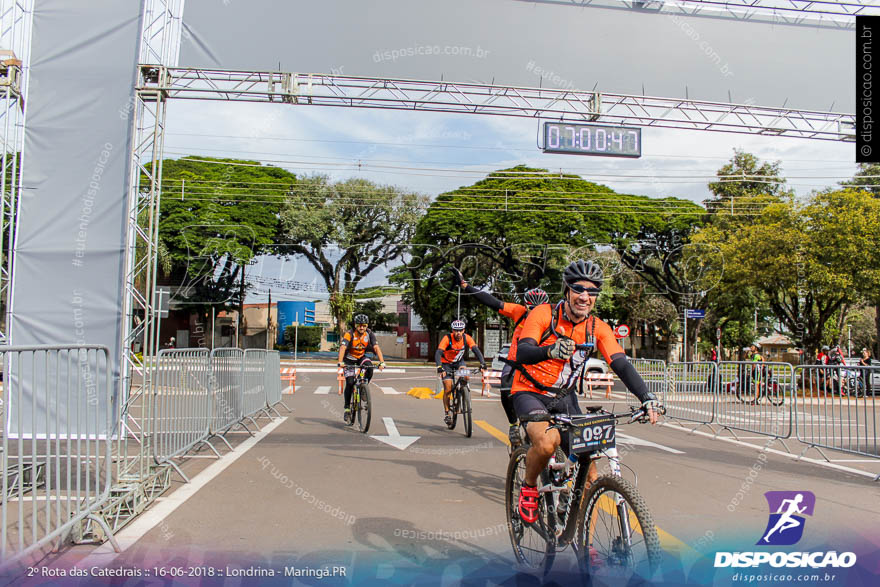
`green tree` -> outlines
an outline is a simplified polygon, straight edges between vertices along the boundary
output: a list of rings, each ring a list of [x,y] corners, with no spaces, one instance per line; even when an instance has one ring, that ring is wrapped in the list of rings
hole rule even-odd
[[[858,187],[875,196],[880,195],[880,164],[874,163],[859,163],[858,170],[852,179],[845,182],[843,182],[845,187]]]
[[[397,322],[397,316],[396,312],[383,312],[383,306],[381,301],[373,299],[355,303],[354,314],[364,313],[369,319],[369,327],[374,331],[391,331]]]
[[[310,352],[319,351],[322,337],[323,327],[319,326],[286,326],[284,334],[284,340],[288,349],[293,350],[295,345],[299,352]]]
[[[844,183],[845,186],[857,186],[876,197],[880,196],[880,164],[872,163],[860,163],[858,171],[852,179]],[[868,295],[868,298],[874,305],[874,310],[873,314],[875,317],[873,343],[873,356],[880,356],[880,295]]]
[[[729,162],[720,168],[716,173],[718,180],[707,185],[714,197],[704,203],[711,213],[723,208],[735,215],[737,212],[749,214],[753,211],[755,203],[750,200],[757,196],[767,196],[777,199],[790,194],[785,187],[786,180],[781,176],[781,162],[762,162],[755,156],[742,150],[734,149],[734,155]]]
[[[689,222],[683,211],[691,213],[691,221],[698,221],[703,210],[693,203],[674,199],[655,200],[642,196],[618,194],[609,188],[569,174],[551,173],[546,170],[519,166],[491,173],[487,178],[437,197],[419,223],[408,263],[396,272],[395,279],[408,287],[405,296],[431,334],[431,348],[436,344],[440,332],[456,314],[458,303],[451,276],[443,270],[450,265],[459,267],[471,283],[489,285],[495,294],[510,300],[531,287],[544,287],[553,297],[561,294],[561,271],[571,259],[597,256],[599,250],[664,231],[663,223],[675,222],[683,228]],[[478,321],[487,314],[484,307],[463,296],[461,314],[470,321]],[[606,274],[613,276],[621,270],[617,257],[607,257]]]
[[[329,293],[330,308],[340,337],[355,307],[355,292],[362,280],[380,266],[393,262],[406,252],[417,222],[427,203],[426,197],[392,186],[380,186],[366,180],[354,179],[333,183],[325,176],[313,176],[298,182],[289,195],[281,212],[284,242],[292,253],[303,255],[321,276]]]
[[[212,304],[219,309],[240,307],[243,302],[242,271],[257,255],[269,252],[279,233],[279,214],[286,196],[295,184],[297,178],[288,171],[251,161],[188,156],[179,160],[164,160],[161,190],[159,235],[161,256],[170,266],[170,280],[182,286],[177,293],[178,302],[190,305],[204,316]]]
[[[782,201],[767,204],[746,223],[713,222],[694,236],[693,241],[718,247],[724,263],[717,262],[712,270],[726,288],[753,287],[765,298],[775,317],[811,352],[822,343],[828,322],[845,304],[854,302],[880,287],[880,262],[878,258],[878,235],[880,231],[880,201],[854,190],[817,192],[803,205],[789,197]],[[729,214],[718,210],[717,215]]]

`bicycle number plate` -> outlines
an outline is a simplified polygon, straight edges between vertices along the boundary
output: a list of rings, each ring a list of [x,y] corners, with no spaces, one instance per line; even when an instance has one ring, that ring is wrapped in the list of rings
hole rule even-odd
[[[356,375],[358,370],[358,368],[354,366],[350,367],[345,367],[344,370],[344,376],[347,377],[352,377]]]
[[[455,370],[455,375],[458,377],[469,377],[470,375],[470,369],[462,368]]]
[[[589,453],[614,447],[616,438],[614,417],[599,415],[576,423],[569,429],[570,437],[570,445],[572,453]]]

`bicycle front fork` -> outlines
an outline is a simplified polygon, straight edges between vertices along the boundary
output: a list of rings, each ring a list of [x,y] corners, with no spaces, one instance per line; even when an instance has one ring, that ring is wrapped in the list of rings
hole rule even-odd
[[[628,551],[632,547],[631,540],[632,532],[629,519],[629,512],[626,502],[622,496],[618,494],[615,499],[621,536]],[[617,448],[613,447],[603,452],[607,456],[612,474],[622,478],[620,462],[620,457]]]

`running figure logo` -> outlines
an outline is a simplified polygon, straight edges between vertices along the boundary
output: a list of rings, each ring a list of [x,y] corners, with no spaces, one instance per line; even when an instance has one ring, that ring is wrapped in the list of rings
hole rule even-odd
[[[808,491],[770,491],[765,493],[770,509],[770,513],[767,527],[757,545],[774,545],[779,546],[796,544],[802,538],[805,521],[804,515],[812,516],[815,505],[815,495]]]

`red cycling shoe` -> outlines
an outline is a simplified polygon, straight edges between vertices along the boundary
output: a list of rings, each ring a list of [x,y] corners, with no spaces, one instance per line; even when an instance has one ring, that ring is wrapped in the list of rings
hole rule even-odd
[[[521,486],[518,504],[518,512],[523,521],[529,524],[535,523],[538,519],[538,499],[539,495],[537,487],[531,487],[524,485]]]

